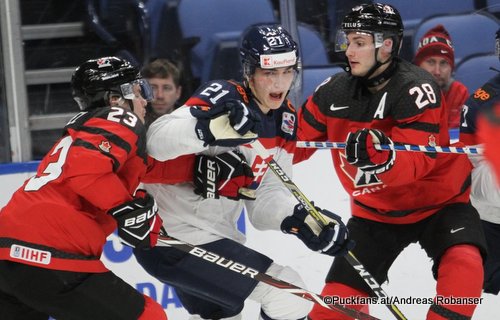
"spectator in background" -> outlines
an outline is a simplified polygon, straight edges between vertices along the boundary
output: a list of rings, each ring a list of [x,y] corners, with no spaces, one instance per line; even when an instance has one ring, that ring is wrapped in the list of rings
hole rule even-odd
[[[148,81],[153,89],[154,94],[154,98],[152,102],[148,104],[145,122],[147,128],[150,124],[159,117],[163,115],[171,112],[179,106],[178,101],[182,92],[182,88],[180,84],[180,71],[174,64],[165,59],[156,59],[145,66],[142,70],[142,74]]]
[[[449,32],[440,24],[429,30],[420,40],[414,60],[415,64],[432,74],[444,94],[448,113],[448,122],[449,128],[458,128],[460,124],[460,116],[462,107],[469,95],[467,87],[462,83],[452,78],[452,74],[454,70],[454,51]]]

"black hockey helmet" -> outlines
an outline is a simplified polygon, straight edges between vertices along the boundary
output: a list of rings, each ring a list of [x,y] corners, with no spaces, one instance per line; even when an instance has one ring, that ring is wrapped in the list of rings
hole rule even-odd
[[[102,107],[106,106],[110,92],[118,94],[124,98],[130,100],[134,98],[132,84],[136,83],[140,84],[143,96],[147,100],[152,100],[152,90],[144,79],[142,79],[137,68],[132,65],[127,60],[120,58],[111,56],[109,57],[103,57],[86,61],[77,68],[74,73],[71,80],[72,93],[73,97],[78,104],[81,110],[85,110],[93,108]]]
[[[299,59],[298,46],[289,33],[283,27],[278,24],[267,24],[256,24],[252,25],[245,30],[242,35],[240,45],[240,57],[243,70],[243,77],[247,78],[255,72],[255,68],[270,69],[291,66],[297,68]]]
[[[342,36],[337,38],[336,49],[342,51],[346,51],[346,41],[342,41],[342,37],[345,39],[346,34],[353,31],[368,33],[373,35],[375,46],[378,49],[386,38],[392,38],[394,42],[392,56],[398,56],[402,41],[404,28],[402,19],[397,9],[390,5],[379,3],[372,3],[370,4],[365,4],[354,7],[351,12],[346,15],[342,21],[341,28]]]

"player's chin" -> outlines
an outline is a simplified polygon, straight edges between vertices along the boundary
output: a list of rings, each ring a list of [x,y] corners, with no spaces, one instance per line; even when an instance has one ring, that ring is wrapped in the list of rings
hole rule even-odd
[[[272,109],[278,109],[282,104],[285,98],[285,95],[283,94],[278,97],[269,97],[267,103],[268,107]]]

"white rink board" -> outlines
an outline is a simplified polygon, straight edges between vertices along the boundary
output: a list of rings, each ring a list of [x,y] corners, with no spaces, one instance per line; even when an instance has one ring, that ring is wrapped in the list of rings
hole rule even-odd
[[[246,220],[247,245],[273,258],[276,263],[290,266],[299,272],[310,290],[317,293],[321,292],[324,278],[330,266],[332,258],[310,251],[295,237],[278,232],[269,231],[265,232],[254,230]],[[342,216],[345,221],[349,216],[349,205],[347,195],[341,187],[331,165],[330,152],[321,149],[308,161],[296,165],[293,180],[309,199],[314,201],[317,206],[328,209]],[[115,235],[111,235],[106,246],[103,259],[109,268],[133,286],[153,297],[166,308],[169,319],[186,320],[190,317],[181,306],[177,298],[171,289],[148,275],[136,262],[129,249],[122,246]],[[383,288],[389,295],[401,298],[430,298],[434,296],[435,284],[431,274],[431,263],[419,245],[410,245],[396,261],[389,274],[389,284],[384,284]],[[21,174],[0,175],[0,206],[5,205],[12,193],[31,174]],[[483,303],[479,305],[473,318],[481,320],[498,319],[498,309],[494,304],[500,302],[500,297],[484,294]],[[428,305],[408,305],[400,304],[398,306],[410,320],[424,319]],[[248,301],[243,312],[243,320],[258,319],[259,307],[255,302]],[[383,319],[395,319],[384,305],[375,305],[370,307],[374,316]],[[456,281],[467,281],[465,278]]]

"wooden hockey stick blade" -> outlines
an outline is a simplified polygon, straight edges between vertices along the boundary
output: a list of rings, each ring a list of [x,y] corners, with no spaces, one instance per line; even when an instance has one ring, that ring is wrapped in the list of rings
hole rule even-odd
[[[259,155],[268,165],[272,172],[276,175],[295,197],[305,208],[318,224],[321,228],[328,224],[325,218],[321,214],[301,191],[293,181],[287,176],[285,172],[274,159],[272,159],[268,151],[264,147],[259,140],[255,140],[251,145]],[[347,255],[344,256],[351,266],[357,271],[360,276],[369,286],[378,298],[389,297],[375,279],[364,267],[359,260],[355,257],[353,253],[349,251]],[[397,320],[408,320],[396,305],[392,304],[386,304],[387,307]]]
[[[320,295],[294,285],[252,268],[246,266],[240,263],[225,258],[215,253],[206,250],[202,248],[160,233],[158,240],[157,246],[162,246],[171,247],[182,251],[205,260],[209,263],[217,264],[222,268],[241,274],[243,276],[249,277],[257,281],[265,283],[276,288],[280,289],[329,309],[350,317],[361,320],[380,320],[380,319],[360,311],[338,304],[329,304],[324,301],[324,297]],[[222,260],[225,263],[217,263]]]

